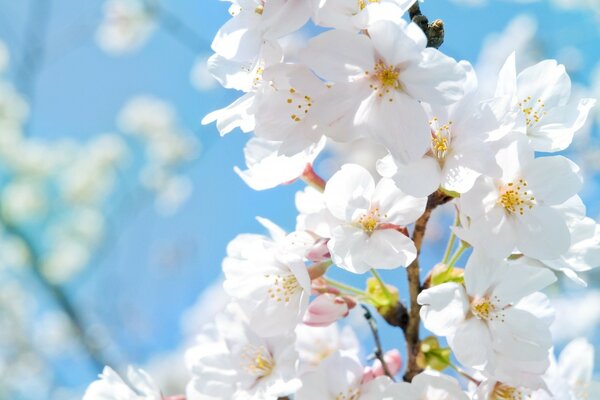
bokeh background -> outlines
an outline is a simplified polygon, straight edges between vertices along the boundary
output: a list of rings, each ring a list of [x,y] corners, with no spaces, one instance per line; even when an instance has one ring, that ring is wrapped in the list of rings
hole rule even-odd
[[[214,126],[201,126],[202,116],[233,101],[240,94],[220,88],[204,67],[214,33],[228,19],[227,2],[212,0],[0,0],[0,135],[0,399],[77,399],[106,363],[118,370],[131,363],[149,370],[166,394],[182,393],[188,378],[182,355],[204,322],[209,321],[226,301],[220,289],[220,265],[227,243],[240,232],[263,233],[254,216],[267,217],[289,231],[295,226],[294,194],[304,186],[299,182],[260,193],[249,189],[233,171],[233,165],[244,166],[242,148],[249,137],[237,131],[221,139]],[[465,59],[477,66],[482,85],[491,85],[503,60],[516,49],[520,68],[547,57],[565,64],[573,80],[575,96],[600,96],[600,2],[592,0],[512,1],[428,0],[421,6],[425,15],[445,20],[447,38],[441,50],[458,59]],[[558,312],[554,330],[558,350],[572,337],[583,336],[600,345],[600,273],[590,272],[586,290],[563,280],[549,290]],[[586,187],[582,195],[592,218],[600,218],[600,143],[596,121],[600,121],[599,109],[568,152],[586,173]],[[427,234],[423,265],[431,265],[441,258],[451,220],[451,209],[438,210]],[[317,170],[325,176],[346,160],[372,162],[375,156],[361,147],[334,147],[319,159]],[[382,327],[384,346],[404,348],[401,332]],[[402,298],[406,300],[405,271],[384,272],[383,277],[400,288]],[[313,28],[284,41],[290,54],[301,45]],[[373,344],[359,315],[354,322],[368,352]],[[363,278],[337,273],[337,278],[361,285]]]

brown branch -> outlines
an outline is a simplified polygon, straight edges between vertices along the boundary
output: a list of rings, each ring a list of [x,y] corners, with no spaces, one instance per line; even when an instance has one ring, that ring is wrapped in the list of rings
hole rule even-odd
[[[437,19],[430,23],[427,17],[421,13],[419,1],[417,0],[409,10],[409,18],[422,29],[427,38],[427,47],[439,48],[443,44],[444,38],[444,25],[443,20]]]
[[[419,346],[420,306],[417,302],[417,297],[422,289],[420,282],[420,270],[419,259],[428,221],[429,221],[432,211],[438,206],[446,203],[453,199],[439,190],[430,195],[427,202],[426,210],[416,222],[413,232],[412,239],[417,250],[417,256],[413,262],[408,266],[407,271],[410,300],[410,307],[408,323],[404,331],[407,347],[407,354],[408,358],[407,369],[404,376],[404,381],[411,381],[413,377],[423,370],[417,364],[417,356],[419,352]]]
[[[364,310],[364,316],[369,326],[373,336],[375,344],[375,348],[374,353],[375,357],[379,360],[382,366],[384,373],[395,382],[394,376],[390,372],[388,368],[387,364],[384,358],[384,354],[381,343],[376,323],[369,309],[365,305],[361,304],[361,305]]]

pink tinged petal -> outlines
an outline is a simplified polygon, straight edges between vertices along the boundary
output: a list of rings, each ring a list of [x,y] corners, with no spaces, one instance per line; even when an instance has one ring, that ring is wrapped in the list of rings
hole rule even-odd
[[[253,130],[255,126],[255,122],[254,115],[250,111],[255,101],[255,93],[247,93],[229,105],[224,108],[211,112],[202,119],[201,124],[206,125],[216,121],[219,133],[223,136],[238,127],[244,132],[249,132]]]
[[[523,171],[523,178],[536,199],[536,201],[546,205],[556,205],[564,202],[576,194],[581,188],[583,184],[583,178],[579,167],[570,160],[562,156],[538,157],[526,166],[528,167]]]
[[[338,226],[332,230],[332,238],[328,241],[328,246],[333,262],[339,267],[354,273],[362,274],[370,270],[372,267],[364,261],[363,252],[366,246],[367,235],[363,230],[352,226]]]
[[[332,176],[327,183],[324,193],[325,200],[327,207],[335,217],[348,222],[354,222],[354,219],[360,217],[357,213],[368,211],[371,203],[371,198],[375,188],[375,184],[372,176],[364,167],[354,164],[344,164],[341,169]]]
[[[531,96],[531,101],[537,102],[539,98],[545,105],[545,110],[566,104],[570,96],[571,90],[571,81],[563,65],[558,65],[556,60],[544,60],[520,72],[517,77],[517,92],[518,100],[520,101]]]
[[[362,102],[355,116],[354,123],[364,128],[374,136],[376,140],[386,147],[397,160],[402,163],[407,163],[421,159],[430,146],[430,131],[426,114],[419,102],[398,91],[392,91],[385,96],[381,97],[374,91],[367,99]]]
[[[570,246],[570,233],[566,224],[560,213],[550,207],[538,206],[534,207],[523,214],[515,218],[514,230],[516,237],[516,246],[522,253],[533,258],[541,259],[550,258],[557,258],[566,252]]]
[[[522,260],[518,260],[501,266],[504,270],[503,277],[495,286],[493,290],[493,295],[498,297],[502,305],[513,304],[526,296],[543,289],[553,283],[557,280],[555,274],[546,268],[538,266],[534,266]]]
[[[343,298],[330,294],[322,294],[310,303],[306,312],[303,318],[303,323],[310,326],[319,327],[323,327],[328,326],[347,315],[349,311],[347,304]]]
[[[392,178],[404,192],[414,196],[420,197],[427,196],[437,190],[440,185],[441,179],[441,170],[437,159],[429,156],[425,156],[419,160],[405,165],[398,165],[397,172]]]
[[[422,53],[422,58],[419,63],[409,63],[406,68],[400,75],[400,80],[403,88],[413,98],[433,104],[451,104],[461,99],[465,93],[467,75],[464,67],[458,63],[452,58],[447,56],[435,49],[431,48],[426,48]]]
[[[310,40],[308,46],[301,54],[301,59],[320,76],[327,81],[336,82],[349,82],[353,80],[357,77],[363,77],[366,71],[373,70],[375,63],[373,46],[369,38],[363,35],[340,30],[330,30]]]
[[[362,250],[364,260],[371,268],[384,269],[393,269],[400,266],[405,267],[411,263],[415,259],[417,254],[416,249],[412,240],[400,232],[394,229],[375,230],[367,240]]]
[[[442,336],[448,336],[455,332],[457,328],[466,318],[469,307],[466,293],[462,285],[454,283],[444,283],[425,290],[419,294],[417,301],[422,306],[420,310],[420,315],[425,327],[434,334]]]
[[[381,214],[385,214],[383,221],[401,226],[407,225],[417,220],[422,215],[425,210],[427,201],[427,197],[413,197],[402,192],[391,179],[386,178],[382,178],[378,183],[372,198],[372,204],[378,206]]]
[[[492,348],[492,338],[490,332],[486,323],[477,318],[470,318],[458,326],[454,334],[448,338],[448,343],[453,352],[460,363],[468,367],[475,368],[480,368],[493,361]]]
[[[535,126],[529,129],[528,132],[532,148],[537,151],[546,152],[554,152],[566,149],[571,144],[574,134],[583,127],[588,117],[589,112],[596,104],[596,100],[586,98],[577,103],[573,103],[560,107],[549,110],[547,115],[542,117],[541,121]]]

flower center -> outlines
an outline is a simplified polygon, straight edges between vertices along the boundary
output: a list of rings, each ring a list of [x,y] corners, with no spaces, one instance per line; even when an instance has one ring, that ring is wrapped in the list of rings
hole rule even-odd
[[[258,346],[248,345],[241,355],[242,366],[245,371],[259,379],[263,378],[271,374],[275,367],[275,362],[272,356],[264,346]]]
[[[300,122],[308,113],[313,104],[313,100],[310,96],[306,95],[303,96],[297,92],[295,88],[290,88],[289,93],[290,95],[286,98],[286,102],[292,110],[290,114],[291,119],[295,122]]]
[[[495,387],[490,397],[491,400],[526,400],[530,398],[526,393],[518,389],[502,383],[498,382]]]
[[[472,302],[471,307],[472,312],[477,318],[485,320],[490,320],[490,314],[495,311],[496,307],[492,304],[488,298],[482,298],[476,300]]]
[[[437,116],[430,121],[431,133],[431,148],[434,156],[439,160],[444,160],[450,148],[452,138],[451,133],[451,126],[453,122],[449,120],[446,124],[440,125]]]
[[[544,110],[545,104],[540,100],[542,99],[537,99],[537,101],[532,101],[532,97],[529,96],[518,103],[521,112],[524,114],[527,127],[533,127],[540,121],[543,116],[547,114]]]
[[[267,291],[270,298],[275,301],[289,303],[291,297],[298,292],[302,290],[302,288],[298,282],[296,276],[290,273],[290,274],[283,276],[276,274],[266,274],[265,278],[274,280],[273,281],[270,288]]]
[[[356,400],[360,399],[361,391],[360,393],[360,388],[349,388],[345,393],[343,392],[339,392],[339,393],[335,398],[335,400]]]
[[[361,216],[358,220],[358,225],[368,234],[372,234],[376,229],[381,219],[381,215],[378,207],[370,210],[366,213]]]
[[[358,4],[361,11],[362,10],[370,3],[377,3],[380,1],[378,0],[358,0]]]
[[[498,203],[502,205],[509,214],[514,214],[518,212],[521,216],[524,214],[525,209],[531,209],[536,204],[535,199],[527,189],[527,182],[520,178],[518,181],[510,182],[501,188]]]
[[[399,89],[400,85],[398,80],[399,72],[395,66],[387,65],[381,60],[376,63],[375,68],[375,75],[382,87],[387,88]]]

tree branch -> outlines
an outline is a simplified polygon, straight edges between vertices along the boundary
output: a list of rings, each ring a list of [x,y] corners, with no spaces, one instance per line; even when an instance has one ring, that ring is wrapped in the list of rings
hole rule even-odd
[[[41,264],[33,243],[24,232],[23,232],[16,226],[6,221],[0,215],[0,222],[5,229],[7,233],[15,236],[22,240],[26,248],[30,258],[31,270],[36,278],[49,293],[61,309],[68,317],[74,330],[82,345],[89,355],[91,360],[99,373],[105,365],[112,365],[104,357],[97,343],[86,333],[83,320],[80,314],[60,287],[49,282],[44,276],[41,270]]]
[[[409,10],[409,18],[422,29],[427,38],[427,47],[439,48],[443,44],[444,38],[444,25],[443,20],[437,19],[430,23],[427,17],[420,12],[419,0],[416,0]]]
[[[394,381],[395,381],[393,376],[390,372],[384,358],[384,354],[381,343],[376,323],[369,309],[363,304],[360,305],[364,310],[364,316],[369,326],[372,333],[374,339],[375,345],[374,356],[381,362],[384,373]]]
[[[407,369],[404,376],[404,380],[409,381],[422,370],[417,364],[417,356],[419,352],[419,346],[420,306],[417,302],[417,297],[422,289],[420,282],[420,270],[419,259],[428,221],[429,221],[432,211],[438,206],[446,203],[453,199],[439,190],[430,195],[427,202],[426,210],[416,222],[413,232],[412,239],[417,250],[417,256],[413,262],[408,266],[407,271],[410,300],[410,307],[408,323],[404,332],[407,345],[407,352],[408,358]]]

